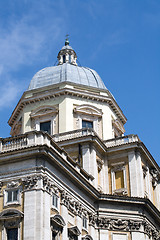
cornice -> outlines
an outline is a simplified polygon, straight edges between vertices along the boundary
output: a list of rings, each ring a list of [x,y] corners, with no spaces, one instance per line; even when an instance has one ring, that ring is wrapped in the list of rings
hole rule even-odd
[[[79,97],[84,99],[88,99],[93,101],[105,103],[108,103],[113,110],[114,110],[118,117],[122,122],[124,124],[125,124],[127,120],[117,103],[111,95],[107,96],[100,95],[95,93],[86,92],[74,89],[68,88],[62,88],[64,89],[60,89],[45,91],[42,93],[36,94],[30,97],[26,98],[25,97],[26,92],[24,93],[19,101],[10,118],[8,122],[9,125],[12,126],[18,115],[24,107],[24,106],[38,102],[50,99],[56,98],[62,96],[72,96]]]
[[[145,145],[142,141],[137,141],[139,142],[134,142],[126,144],[118,145],[120,146],[115,146],[108,148],[107,149],[107,153],[110,154],[114,154],[115,152],[122,151],[128,151],[128,152],[132,150],[136,151],[139,150],[145,155],[152,166],[158,170],[158,174],[160,175],[160,168],[156,161],[155,160],[152,155],[149,151]]]

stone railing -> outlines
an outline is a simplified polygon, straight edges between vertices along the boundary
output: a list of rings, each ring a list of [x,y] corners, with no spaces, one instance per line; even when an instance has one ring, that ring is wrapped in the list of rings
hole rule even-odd
[[[58,134],[53,135],[52,137],[55,142],[58,142],[72,139],[84,136],[92,135],[93,136],[97,136],[97,135],[93,129],[87,128],[82,128],[84,129],[80,129],[71,131]]]
[[[137,135],[129,135],[121,137],[111,139],[104,141],[104,142],[107,147],[107,148],[112,147],[118,146],[122,145],[136,142],[140,142],[140,140]]]
[[[21,149],[27,147],[33,146],[46,144],[47,145],[50,147],[58,148],[52,139],[48,134],[41,131],[33,131],[22,135],[12,137],[4,138],[0,138],[0,152],[13,151],[11,150]]]

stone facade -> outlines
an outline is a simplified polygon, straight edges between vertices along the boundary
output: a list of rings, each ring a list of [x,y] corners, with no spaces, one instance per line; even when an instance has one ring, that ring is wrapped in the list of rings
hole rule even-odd
[[[0,138],[0,240],[44,240],[48,239],[53,240],[81,239],[96,240],[159,240],[160,218],[160,168],[146,147],[137,135],[124,136],[126,119],[111,93],[105,88],[93,87],[86,83],[86,85],[68,82],[64,80],[55,84],[27,90],[23,95],[8,121],[11,127],[11,138]],[[59,65],[68,64],[74,67],[78,67],[76,61],[77,57],[75,51],[69,46],[68,40],[58,55]]]

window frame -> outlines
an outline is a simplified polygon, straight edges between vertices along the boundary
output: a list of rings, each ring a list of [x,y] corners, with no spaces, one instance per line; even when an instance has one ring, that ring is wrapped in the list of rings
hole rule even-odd
[[[52,125],[51,120],[47,121],[40,121],[39,125],[40,124],[39,128],[40,126],[40,131],[42,131],[46,132],[51,135],[52,131]],[[45,123],[50,123],[50,132],[46,131],[41,129],[41,125]]]
[[[19,188],[8,188],[4,189],[4,208],[5,206],[16,205],[21,205],[21,189]],[[14,200],[14,194],[12,194],[11,198],[13,199],[10,201],[8,201],[8,193],[10,192],[14,193],[12,192],[16,192],[17,190],[17,200]]]
[[[83,229],[88,231],[88,221],[87,217],[83,216],[82,219],[82,227]]]
[[[112,189],[112,194],[120,194],[127,195],[128,191],[127,190],[127,180],[126,171],[126,167],[124,162],[121,162],[113,164],[110,166],[112,167],[111,170],[111,179],[112,183],[111,181]],[[122,171],[123,172],[123,176],[124,186],[125,187],[117,189],[116,186],[116,182],[115,173],[119,171]]]
[[[58,210],[59,208],[59,196],[57,194],[53,193],[52,193],[51,197],[52,195],[51,199],[52,203],[52,209],[54,209]],[[55,201],[56,203],[55,205],[54,202],[55,198],[57,200]]]

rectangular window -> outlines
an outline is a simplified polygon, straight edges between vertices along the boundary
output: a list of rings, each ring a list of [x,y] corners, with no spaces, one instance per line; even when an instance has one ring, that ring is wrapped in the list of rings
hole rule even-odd
[[[7,229],[7,240],[18,240],[18,228],[10,228],[12,229]]]
[[[11,190],[7,191],[7,202],[13,202],[18,201],[18,190]]]
[[[40,125],[40,130],[43,131],[48,132],[46,133],[51,134],[51,121],[46,121],[48,122],[41,122]]]
[[[119,171],[116,171],[115,174],[116,188],[117,189],[125,188],[124,187],[124,181],[123,170]]]
[[[82,120],[82,128],[92,128],[93,130],[93,122],[91,121]]]
[[[52,197],[52,204],[54,207],[58,208],[58,196],[54,195]]]
[[[83,228],[87,229],[87,218],[85,216],[83,219]]]

